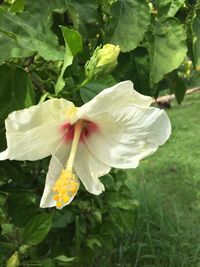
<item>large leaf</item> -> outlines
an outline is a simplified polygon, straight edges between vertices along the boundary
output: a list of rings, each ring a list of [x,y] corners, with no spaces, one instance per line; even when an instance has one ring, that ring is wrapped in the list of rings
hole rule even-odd
[[[78,29],[82,36],[84,40],[86,40],[91,37],[91,33],[96,35],[93,28],[94,24],[97,28],[98,22],[98,0],[84,0],[84,4],[82,0],[68,0],[69,5],[68,6],[68,11],[71,19],[76,30],[77,29]]]
[[[64,10],[61,4],[65,2],[58,0],[53,4],[54,0],[48,1],[47,0],[41,1],[32,1],[28,0],[26,8],[24,12],[18,15],[9,12],[2,9],[0,9],[0,47],[1,45],[0,64],[1,64],[6,60],[12,57],[17,57],[15,58],[24,57],[30,55],[36,52],[42,57],[47,60],[62,60],[64,57],[64,52],[59,48],[57,38],[50,29],[51,25],[51,18],[53,10],[57,11]]]
[[[9,65],[3,64],[5,65],[0,66],[0,101],[1,105],[0,106],[0,121],[3,121],[11,111],[25,108],[30,106],[34,104],[34,93],[32,83],[30,78],[27,72],[23,69],[14,65]]]
[[[179,67],[183,60],[186,55],[187,50],[185,41],[186,39],[186,34],[183,25],[180,24],[179,21],[174,18],[164,18],[155,21],[154,32],[152,36],[150,36],[150,66],[151,64],[150,81],[152,83],[158,83],[162,79],[164,75]]]
[[[135,86],[134,87],[137,91],[145,95],[153,95],[153,91],[149,84],[149,74],[150,76],[149,69],[149,58],[147,54],[145,49],[141,48],[135,50],[137,50],[137,53],[134,53],[133,64],[133,68],[131,72],[132,74],[132,78]]]
[[[108,21],[106,31],[106,41],[120,46],[122,52],[126,52],[135,49],[143,38],[145,32],[150,22],[150,11],[148,5],[146,1],[136,0],[120,0],[112,5],[111,12],[111,17]]]
[[[31,14],[36,14],[40,17],[40,21],[41,21],[45,22],[45,26],[51,26],[52,24],[52,12],[63,13],[66,9],[67,7],[66,0],[47,0],[37,1],[39,0],[34,1],[30,0],[26,0],[25,11],[29,12]]]
[[[69,29],[65,27],[61,26],[62,33],[65,41],[65,50],[66,48],[63,64],[60,75],[59,75],[55,88],[56,93],[59,93],[63,88],[65,84],[63,77],[65,71],[67,67],[71,65],[73,61],[73,57],[78,53],[82,51],[82,39],[80,34],[76,31],[72,29]]]
[[[130,65],[126,70],[124,77],[127,80],[132,80],[134,84],[134,88],[139,92],[145,95],[153,95],[153,92],[151,87],[150,89],[149,81],[150,69],[149,56],[148,52],[145,48],[139,47],[138,46],[131,54]],[[126,61],[122,62],[125,68],[128,65]]]
[[[36,245],[40,243],[46,236],[50,230],[52,225],[52,215],[47,213],[43,213],[38,215],[37,215],[29,220],[25,227],[23,236],[24,238],[24,242],[31,245]]]

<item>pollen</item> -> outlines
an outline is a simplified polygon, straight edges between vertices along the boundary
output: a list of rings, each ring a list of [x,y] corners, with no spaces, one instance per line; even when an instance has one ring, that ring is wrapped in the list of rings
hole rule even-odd
[[[71,198],[73,198],[76,194],[78,190],[79,186],[79,182],[75,175],[73,173],[66,169],[62,170],[62,171],[60,176],[56,182],[53,188],[53,191],[55,194],[53,198],[56,202],[56,207],[58,207],[58,208],[65,204],[69,202]]]

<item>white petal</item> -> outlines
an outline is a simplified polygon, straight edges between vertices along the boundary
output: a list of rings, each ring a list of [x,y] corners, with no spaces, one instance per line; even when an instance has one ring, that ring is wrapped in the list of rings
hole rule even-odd
[[[0,160],[4,160],[8,159],[8,149],[6,149],[6,150],[0,153]]]
[[[26,160],[35,160],[43,158],[51,154],[56,148],[62,137],[60,130],[60,126],[63,121],[67,119],[67,111],[74,106],[73,103],[63,99],[51,99],[41,104],[30,107],[30,108],[13,112],[9,115],[5,122],[6,129],[7,147],[8,145],[7,152],[7,159]]]
[[[87,190],[89,192],[93,194],[97,195],[101,194],[104,190],[104,186],[100,181],[98,177],[102,176],[110,172],[110,167],[107,165],[101,162],[94,157],[87,148],[85,144],[80,143],[78,147],[78,149],[75,160],[75,164],[74,165],[75,171]]]
[[[125,82],[121,82],[110,88],[105,89],[90,101],[84,105],[80,108],[79,109],[79,117],[87,117],[87,115],[91,113],[95,115],[96,115],[102,112],[107,112],[112,111],[112,109],[121,107],[122,106],[132,105],[134,104],[140,106],[149,106],[152,102],[152,98],[148,96],[145,96],[141,94],[134,90],[132,81],[123,81]]]
[[[70,145],[66,145],[60,144],[53,155],[50,161],[49,168],[46,178],[44,191],[40,203],[40,207],[43,208],[51,207],[56,206],[56,202],[53,199],[54,195],[55,195],[52,190],[53,186],[54,188],[55,183],[60,176],[61,172],[65,165],[69,155],[70,149]],[[72,197],[69,202],[65,203],[66,204],[58,208],[60,208],[64,207],[64,206],[69,204],[73,199]]]
[[[118,168],[135,168],[139,165],[139,160],[151,154],[157,150],[158,146],[164,144],[167,139],[168,139],[171,132],[171,127],[170,122],[165,112],[165,111],[149,107],[128,106],[120,109],[113,110],[112,114],[105,113],[100,120],[100,115],[98,118],[98,124],[100,127],[100,131],[85,139],[85,141],[90,151],[102,162],[110,166]]]

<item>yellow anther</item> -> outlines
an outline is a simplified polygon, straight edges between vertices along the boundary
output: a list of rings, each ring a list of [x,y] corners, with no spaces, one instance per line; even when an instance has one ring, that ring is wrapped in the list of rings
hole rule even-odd
[[[70,201],[70,199],[74,197],[75,196],[77,192],[79,187],[79,183],[76,177],[73,173],[66,169],[64,171],[63,169],[60,176],[58,179],[55,184],[52,191],[56,193],[54,197],[53,198],[56,202],[56,206],[59,207],[60,207],[64,204]]]
[[[57,201],[61,198],[57,195],[56,195],[52,198],[56,201]]]
[[[67,203],[70,199],[69,195],[63,195],[62,198],[65,203]]]
[[[62,202],[58,201],[60,202],[56,202],[56,207],[61,207],[62,206]]]
[[[77,191],[76,186],[73,186],[71,189],[71,193],[74,194],[76,194]]]

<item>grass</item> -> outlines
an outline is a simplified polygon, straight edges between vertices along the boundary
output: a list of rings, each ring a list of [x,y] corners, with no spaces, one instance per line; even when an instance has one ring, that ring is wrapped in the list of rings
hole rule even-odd
[[[172,125],[172,135],[168,142],[153,155],[142,162],[140,166],[135,170],[129,172],[129,183],[133,190],[135,197],[140,202],[140,206],[137,211],[137,216],[132,236],[127,236],[121,245],[117,255],[119,264],[118,266],[131,267],[200,267],[200,106],[200,94],[195,94],[186,97],[182,105],[178,106],[174,101],[172,107],[168,112]]]

